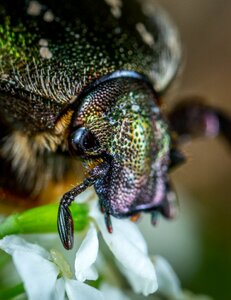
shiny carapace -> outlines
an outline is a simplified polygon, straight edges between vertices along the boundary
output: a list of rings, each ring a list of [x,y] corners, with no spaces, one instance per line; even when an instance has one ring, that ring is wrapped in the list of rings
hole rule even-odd
[[[177,30],[164,11],[150,1],[126,0],[113,1],[109,0],[40,0],[36,1],[22,0],[2,0],[0,4],[0,138],[0,185],[5,194],[37,198],[51,181],[59,185],[71,171],[73,176],[79,172],[75,160],[80,158],[87,174],[82,182],[68,192],[68,186],[61,200],[58,217],[58,230],[64,246],[69,250],[73,244],[73,224],[69,206],[76,196],[92,184],[95,188],[108,230],[112,232],[110,215],[120,218],[137,215],[141,212],[150,212],[154,223],[159,212],[167,218],[172,218],[175,214],[175,206],[176,198],[168,178],[168,171],[184,159],[178,148],[180,135],[194,136],[210,134],[210,128],[217,129],[216,133],[223,132],[230,140],[230,120],[221,113],[204,105],[197,101],[176,107],[170,115],[164,115],[161,106],[163,95],[178,72],[182,57],[180,41]],[[214,125],[209,127],[208,121]]]

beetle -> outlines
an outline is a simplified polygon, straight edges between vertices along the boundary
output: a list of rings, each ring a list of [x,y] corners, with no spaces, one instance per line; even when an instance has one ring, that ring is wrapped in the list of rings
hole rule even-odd
[[[128,0],[124,1],[102,0],[95,1],[87,0],[41,0],[37,1],[17,0],[2,0],[0,6],[0,121],[1,126],[0,141],[0,183],[3,191],[22,196],[26,195],[36,198],[51,180],[60,182],[70,170],[75,173],[79,172],[73,158],[81,158],[87,176],[81,183],[65,193],[60,202],[58,217],[58,229],[61,240],[66,249],[71,249],[73,245],[73,223],[69,206],[76,197],[89,186],[94,185],[105,220],[108,231],[112,233],[111,215],[119,218],[135,216],[141,212],[150,212],[153,225],[159,213],[168,218],[174,218],[176,211],[176,195],[171,185],[168,174],[171,169],[184,161],[184,157],[179,148],[181,138],[186,136],[190,137],[223,134],[229,142],[231,138],[231,118],[219,110],[210,107],[195,99],[178,105],[167,116],[162,109],[162,98],[179,71],[182,60],[182,48],[177,29],[165,12],[157,5],[150,5],[150,1]]]

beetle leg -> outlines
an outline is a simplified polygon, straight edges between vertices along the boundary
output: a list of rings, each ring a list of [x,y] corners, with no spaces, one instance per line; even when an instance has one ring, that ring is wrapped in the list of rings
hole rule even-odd
[[[79,185],[75,187],[64,195],[61,200],[60,203],[58,213],[58,223],[57,221],[58,230],[60,237],[61,240],[64,247],[69,250],[73,247],[73,234],[74,230],[73,219],[71,213],[69,209],[69,205],[72,203],[76,196],[80,194],[82,192],[87,188],[95,183],[95,181],[101,177],[105,176],[106,173],[109,167],[107,162],[103,162],[103,163],[97,166],[90,172],[90,176],[86,179]]]
[[[105,224],[109,233],[112,233],[113,231],[112,225],[111,218],[110,214],[105,211],[105,207],[102,205],[104,204],[99,201],[100,209],[103,214],[104,214]]]
[[[104,214],[105,222],[108,232],[111,233],[113,232],[112,224],[110,214],[106,212]]]
[[[177,196],[175,192],[172,188],[168,188],[165,199],[163,201],[160,206],[159,210],[164,217],[168,219],[172,219],[175,218],[176,215],[178,210],[178,205]]]
[[[231,118],[227,115],[218,109],[211,107],[203,103],[202,99],[196,98],[189,101],[183,102],[178,104],[169,115],[169,120],[171,128],[178,134],[179,142],[183,138],[192,138],[202,136],[214,137],[220,134],[231,144]]]
[[[171,219],[175,218],[178,210],[178,205],[177,196],[170,183],[168,181],[166,184],[166,193],[165,197],[159,205],[151,211],[151,222],[154,226],[157,224],[157,220],[160,212],[165,218],[170,219]]]
[[[157,210],[153,210],[151,213],[151,224],[154,226],[156,226],[158,219],[159,215],[159,211]]]
[[[105,209],[102,203],[99,201],[99,203],[100,211],[104,214],[105,213]]]
[[[178,149],[176,147],[172,147],[170,150],[170,162],[169,169],[175,168],[175,167],[180,165],[186,161],[186,159],[183,153]]]

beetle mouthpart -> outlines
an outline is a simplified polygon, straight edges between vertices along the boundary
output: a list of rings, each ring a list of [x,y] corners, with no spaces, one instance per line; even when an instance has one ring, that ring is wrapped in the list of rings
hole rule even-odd
[[[151,224],[154,226],[158,225],[157,224],[159,213],[159,212],[155,210],[151,212]]]
[[[104,214],[105,222],[106,226],[109,233],[112,233],[113,231],[113,229],[111,219],[110,214],[106,213]]]
[[[141,215],[142,214],[138,213],[130,217],[130,219],[132,222],[136,222],[140,219]]]
[[[58,230],[61,241],[64,247],[68,250],[72,249],[74,241],[73,234],[74,231],[73,220],[71,213],[68,207],[61,204],[60,204],[58,212]]]

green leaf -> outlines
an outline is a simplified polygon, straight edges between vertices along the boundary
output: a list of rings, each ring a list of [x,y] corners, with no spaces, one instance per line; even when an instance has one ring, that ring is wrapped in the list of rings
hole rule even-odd
[[[7,235],[14,234],[40,233],[57,232],[57,224],[58,204],[50,204],[48,205],[42,206],[27,210],[21,213],[14,214],[6,218],[0,225],[0,239]],[[70,209],[73,217],[75,229],[77,231],[81,231],[86,228],[89,222],[88,209],[87,204],[80,204],[72,203]]]

